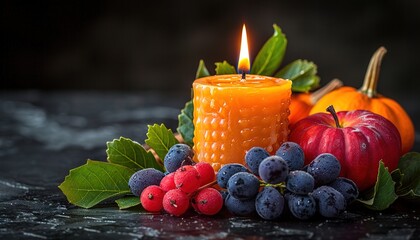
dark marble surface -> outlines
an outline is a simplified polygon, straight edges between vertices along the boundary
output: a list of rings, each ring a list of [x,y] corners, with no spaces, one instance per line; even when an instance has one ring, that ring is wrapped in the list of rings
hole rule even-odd
[[[176,128],[179,110],[187,100],[173,95],[152,93],[78,92],[50,92],[26,91],[24,92],[0,92],[0,239],[64,239],[68,238],[85,239],[146,239],[153,238],[176,239],[275,239],[285,238],[302,239],[420,239],[420,208],[412,203],[398,201],[389,209],[383,212],[370,212],[354,206],[337,219],[314,219],[310,221],[300,221],[288,218],[272,222],[254,218],[233,217],[224,212],[215,217],[204,217],[191,213],[181,218],[173,217],[165,214],[155,215],[144,213],[140,209],[120,210],[112,202],[101,204],[93,209],[82,209],[69,204],[57,186],[63,181],[69,170],[85,163],[87,158],[105,160],[106,142],[123,135],[143,143],[148,124],[164,123],[172,129]],[[414,103],[406,103],[416,126],[419,126],[419,113]],[[420,145],[417,139],[414,150],[419,151]]]

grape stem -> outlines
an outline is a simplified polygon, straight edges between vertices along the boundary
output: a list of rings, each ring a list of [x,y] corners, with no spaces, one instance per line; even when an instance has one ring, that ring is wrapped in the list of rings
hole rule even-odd
[[[217,180],[215,180],[213,181],[208,183],[200,187],[195,191],[189,194],[188,195],[188,196],[192,196],[193,195],[197,192],[205,188],[211,187],[212,186],[217,183]]]
[[[197,189],[197,191],[201,190],[205,188],[210,187],[218,182],[216,181],[218,180],[214,180],[214,181],[208,183],[204,185]]]
[[[271,187],[278,188],[283,195],[284,193],[285,188],[286,190],[286,184],[285,182],[281,182],[277,184],[273,184],[267,183],[262,180],[260,180],[260,186],[265,187]]]

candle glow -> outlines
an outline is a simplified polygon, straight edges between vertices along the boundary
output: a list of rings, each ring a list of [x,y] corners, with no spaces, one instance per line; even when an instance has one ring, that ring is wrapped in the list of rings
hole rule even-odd
[[[250,65],[249,54],[247,37],[246,28],[244,23],[242,30],[241,44],[240,53],[238,64],[238,72],[242,73],[243,72],[247,73],[250,69]]]
[[[194,136],[193,140],[194,160],[198,162],[209,162],[216,171],[226,164],[233,163],[245,164],[245,157],[246,151],[255,146],[263,147],[272,155],[287,138],[289,131],[288,124],[289,108],[291,92],[291,81],[272,77],[249,74],[250,65],[245,24],[242,33],[242,40],[238,70],[239,74],[216,75],[196,79],[193,84],[193,112]]]

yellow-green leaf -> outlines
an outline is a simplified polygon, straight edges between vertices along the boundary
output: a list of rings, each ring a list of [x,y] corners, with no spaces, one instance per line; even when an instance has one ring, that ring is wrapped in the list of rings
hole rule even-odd
[[[140,202],[140,198],[136,196],[127,196],[120,198],[114,201],[117,203],[117,204],[120,210],[129,208],[137,206],[141,204]]]
[[[215,72],[216,70],[216,75],[232,74],[236,74],[236,72],[235,67],[234,67],[227,62],[228,61],[225,61],[221,62],[217,62],[215,63],[216,67]]]
[[[181,114],[179,114],[178,119],[179,121],[177,130],[181,135],[185,143],[189,145],[189,146],[193,146],[194,129],[193,120],[193,104],[192,99],[185,104],[185,108],[181,110]]]
[[[157,124],[153,124],[155,125],[148,125],[147,139],[145,141],[156,153],[159,157],[159,158],[163,160],[170,148],[171,147],[176,144],[179,143],[178,141],[171,130],[166,128],[167,127],[163,124],[159,125]]]
[[[132,193],[131,192],[128,185],[128,180],[135,171],[123,166],[111,163],[99,161],[88,160],[86,164],[71,170],[68,176],[66,176],[64,182],[58,186],[65,195],[70,203],[83,208],[90,208],[103,201],[110,198],[128,194]]]
[[[294,61],[287,65],[274,75],[277,77],[292,80],[292,90],[295,92],[307,92],[313,90],[319,86],[320,79],[317,75],[317,66],[312,62],[305,60],[298,59]]]
[[[274,33],[272,37],[268,39],[257,55],[254,62],[252,63],[251,72],[253,74],[269,76],[272,76],[275,72],[280,66],[284,57],[287,45],[287,41],[286,37],[282,32],[279,26],[275,24],[273,25]]]
[[[204,60],[200,60],[198,68],[196,74],[196,79],[208,76],[210,75],[208,70],[205,65]]]
[[[358,200],[360,202],[366,207],[370,209],[380,211],[388,208],[398,197],[395,192],[395,183],[392,178],[389,172],[387,167],[385,167],[383,161],[380,161],[379,164],[377,179],[375,186],[371,189],[363,194]]]
[[[153,154],[145,150],[142,145],[128,138],[120,137],[119,139],[115,139],[111,142],[107,142],[107,148],[106,152],[108,161],[112,163],[121,165],[129,168],[135,171],[146,168],[154,168],[163,171],[163,167],[156,160]]]
[[[399,176],[399,184],[397,185],[396,192],[401,198],[420,201],[420,153],[416,152],[409,152],[404,155],[400,160],[398,165],[398,169],[392,173],[393,178],[397,173]]]

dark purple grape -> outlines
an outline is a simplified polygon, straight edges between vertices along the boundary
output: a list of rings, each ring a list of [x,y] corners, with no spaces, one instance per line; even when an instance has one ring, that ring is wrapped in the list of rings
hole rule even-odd
[[[245,159],[247,165],[251,172],[256,175],[259,176],[258,170],[259,168],[260,163],[266,158],[270,156],[270,155],[264,148],[258,147],[253,147],[248,151],[246,152]]]
[[[220,192],[224,202],[224,200],[225,200],[228,194],[229,194],[227,190],[224,189],[219,191]]]
[[[300,170],[290,171],[287,178],[286,185],[287,189],[292,192],[296,194],[307,194],[313,191],[315,185],[315,181],[313,177],[308,173]]]
[[[228,182],[227,187],[229,194],[234,197],[241,200],[255,198],[255,197],[258,193],[260,185],[259,179],[254,175],[250,173],[246,172],[239,172],[231,176]]]
[[[318,206],[318,210],[321,215],[325,217],[330,218],[336,217],[344,211],[346,207],[346,201],[343,195],[339,192],[333,188],[328,186],[323,186],[319,187],[313,191],[312,195],[316,201]]]
[[[269,157],[268,157],[262,161],[259,167],[259,175],[263,181],[268,182],[266,183],[276,184],[285,181],[289,172],[289,169],[287,164],[285,160],[278,156],[271,156]]]
[[[290,194],[288,197],[288,205],[289,209],[293,216],[294,216],[299,219],[304,220],[308,219],[312,217],[316,214],[316,202],[314,198],[312,196],[306,195]]]
[[[246,172],[248,171],[246,167],[240,164],[234,163],[232,164],[227,164],[222,167],[217,173],[217,177],[216,175],[217,180],[217,184],[222,188],[227,188],[227,183],[231,176],[239,172]]]
[[[333,188],[342,194],[346,200],[347,204],[348,205],[358,198],[359,192],[356,184],[351,180],[346,178],[340,177],[328,185]]]
[[[323,153],[319,155],[308,165],[307,172],[313,176],[315,180],[316,185],[318,185],[318,186],[327,184],[333,181],[338,177],[340,173],[341,167],[340,163],[335,156],[329,153]]]
[[[237,199],[228,194],[225,199],[225,200],[224,204],[228,211],[235,215],[242,216],[248,216],[254,213],[255,211],[255,198],[252,199],[242,200]]]
[[[284,198],[277,189],[276,189],[272,187],[264,187],[262,191],[258,193],[257,198],[256,196],[255,207],[257,212],[260,217],[267,220],[273,220],[279,218],[283,212],[284,206]]]
[[[153,168],[147,168],[138,171],[133,174],[130,178],[128,182],[129,187],[132,193],[136,196],[140,196],[142,191],[147,187],[151,185],[159,185],[161,180],[164,176],[164,173],[157,170]]]
[[[174,172],[183,165],[190,165],[194,162],[193,161],[192,159],[194,154],[192,150],[188,145],[184,144],[174,144],[169,150],[167,154],[164,159],[164,164],[165,168],[169,173]]]
[[[301,147],[297,143],[293,142],[284,142],[277,151],[276,155],[281,157],[287,162],[290,171],[296,170],[300,170],[303,168],[304,164],[304,153]]]

